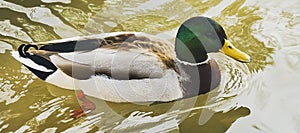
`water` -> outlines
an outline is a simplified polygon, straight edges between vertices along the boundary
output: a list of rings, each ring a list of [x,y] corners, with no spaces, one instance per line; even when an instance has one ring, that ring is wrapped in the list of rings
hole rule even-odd
[[[300,1],[295,0],[285,1],[236,0],[212,1],[187,0],[183,1],[177,0],[155,1],[140,0],[124,1],[114,0],[106,1],[84,0],[73,1],[67,0],[37,0],[31,1],[9,0],[0,2],[0,76],[0,132],[69,132],[73,131],[82,132],[190,132],[288,132],[300,132],[300,109],[298,96],[300,92],[300,46],[299,42],[300,28]],[[116,31],[140,31],[157,35],[173,41],[178,26],[186,19],[198,15],[210,16],[222,24],[226,31],[230,40],[240,49],[252,56],[253,60],[250,64],[242,64],[218,54],[210,54],[213,58],[217,60],[222,71],[222,81],[220,86],[215,90],[207,94],[174,102],[152,105],[144,105],[127,103],[123,104],[112,103],[91,98],[97,105],[97,109],[90,116],[77,119],[69,118],[69,111],[79,107],[74,91],[68,91],[46,83],[37,78],[20,64],[11,57],[10,50],[16,50],[21,43],[45,41],[76,36]]]

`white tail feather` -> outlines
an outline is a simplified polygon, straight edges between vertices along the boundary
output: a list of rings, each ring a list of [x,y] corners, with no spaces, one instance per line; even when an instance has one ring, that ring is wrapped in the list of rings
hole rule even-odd
[[[18,51],[12,51],[11,53],[12,57],[13,57],[20,62],[25,65],[34,69],[45,72],[53,72],[53,70],[49,69],[48,69],[45,67],[37,64],[30,59],[28,58],[24,58],[19,55]]]

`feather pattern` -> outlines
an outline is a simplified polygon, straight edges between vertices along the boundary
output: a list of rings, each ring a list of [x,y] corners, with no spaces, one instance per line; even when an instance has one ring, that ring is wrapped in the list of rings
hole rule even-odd
[[[179,73],[175,64],[175,58],[174,46],[167,41],[159,39],[153,36],[143,33],[122,32],[103,34],[89,36],[79,37],[30,44],[38,47],[34,49],[26,48],[28,53],[24,53],[26,58],[15,55],[15,57],[30,69],[37,69],[44,72],[49,71],[41,62],[39,66],[27,65],[27,62],[22,60],[30,58],[32,55],[44,60],[44,64],[53,63],[57,69],[52,72],[49,76],[45,78],[45,81],[64,88],[71,89],[79,89],[83,90],[85,94],[106,100],[116,102],[125,102],[168,101],[184,97],[180,86],[181,82]],[[40,74],[35,72],[37,76]],[[148,94],[146,98],[144,94]],[[153,96],[153,93],[158,94]]]

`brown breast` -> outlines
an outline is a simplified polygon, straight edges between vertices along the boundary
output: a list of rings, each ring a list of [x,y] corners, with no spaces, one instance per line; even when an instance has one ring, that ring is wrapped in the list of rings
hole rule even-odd
[[[210,60],[208,64],[206,64],[195,66],[185,65],[181,63],[179,64],[180,72],[185,78],[183,80],[182,85],[185,90],[184,98],[185,97],[189,97],[196,96],[202,94],[204,94],[214,89],[219,85],[221,77],[220,71],[218,66],[215,60]]]

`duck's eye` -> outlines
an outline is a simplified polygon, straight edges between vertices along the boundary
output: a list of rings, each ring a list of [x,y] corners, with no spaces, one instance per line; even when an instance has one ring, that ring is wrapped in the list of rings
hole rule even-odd
[[[228,48],[232,49],[232,46],[228,46]]]

